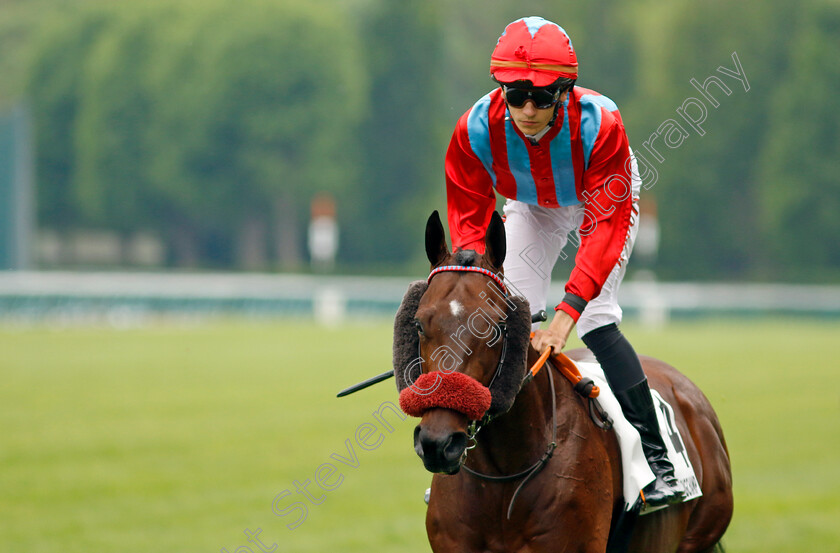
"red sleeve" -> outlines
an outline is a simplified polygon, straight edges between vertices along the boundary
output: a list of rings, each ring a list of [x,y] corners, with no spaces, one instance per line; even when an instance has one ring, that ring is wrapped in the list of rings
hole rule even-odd
[[[491,177],[470,146],[467,124],[468,111],[458,121],[447,151],[445,162],[445,170],[447,194],[448,219],[453,248],[472,249],[484,254],[486,229],[489,224],[492,213],[495,207],[495,195]]]
[[[580,228],[581,243],[575,260],[575,264],[565,288],[567,294],[582,300],[583,305],[598,295],[613,268],[619,260],[627,239],[633,202],[629,160],[629,145],[623,125],[611,112],[603,108],[602,126],[590,157],[590,163],[583,176],[583,191],[585,210],[584,221]],[[565,311],[577,321],[582,311],[579,301],[564,301],[556,309]]]

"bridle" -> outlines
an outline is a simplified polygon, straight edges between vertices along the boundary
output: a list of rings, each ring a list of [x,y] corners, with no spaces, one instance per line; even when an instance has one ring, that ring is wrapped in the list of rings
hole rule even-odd
[[[435,275],[444,272],[473,272],[485,275],[497,284],[506,299],[509,295],[507,287],[504,283],[503,278],[498,274],[484,268],[473,266],[448,265],[435,268],[430,273],[427,279],[427,285]],[[508,348],[508,342],[507,323],[504,321],[500,321],[495,324],[499,327],[502,337],[502,349],[499,362],[487,388],[491,390],[493,384],[503,368],[505,361]],[[469,439],[473,440],[480,427],[492,420],[493,416],[487,414],[479,421],[471,421],[470,426],[475,428]],[[419,343],[418,345],[418,356],[419,354]]]
[[[504,283],[503,278],[496,273],[484,268],[473,266],[449,265],[437,267],[431,271],[427,279],[427,283],[430,283],[431,279],[437,274],[443,272],[474,272],[482,274],[489,277],[492,280],[500,287],[505,297],[508,297],[508,292],[507,287]]]
[[[517,496],[524,486],[528,482],[546,465],[556,447],[557,422],[556,415],[556,395],[554,391],[554,380],[551,370],[547,370],[550,383],[552,406],[552,437],[543,456],[531,466],[524,470],[515,474],[499,476],[487,475],[471,469],[465,464],[468,451],[477,447],[477,435],[483,426],[487,424],[495,417],[487,413],[479,420],[470,421],[467,434],[471,445],[465,449],[461,462],[461,468],[471,475],[480,479],[497,482],[509,482],[525,477],[513,494],[507,513],[509,519]],[[506,298],[508,297],[508,290],[501,276],[493,272],[483,268],[472,266],[448,265],[434,268],[427,279],[427,283],[431,282],[432,277],[442,272],[475,272],[485,275],[497,284]],[[488,388],[491,388],[497,377],[501,372],[504,365],[508,343],[507,326],[503,320],[496,324],[499,326],[503,337],[503,343],[500,359]],[[529,371],[520,384],[519,393],[532,380],[533,374]]]
[[[543,456],[528,468],[515,474],[498,476],[484,474],[469,468],[466,464],[467,452],[471,449],[475,448],[477,444],[475,437],[480,427],[477,428],[470,438],[472,445],[465,449],[461,463],[461,468],[471,475],[484,480],[495,482],[509,482],[524,477],[524,479],[516,489],[511,499],[507,513],[507,518],[510,518],[515,501],[520,492],[523,488],[548,462],[557,446],[556,439],[557,431],[556,398],[556,394],[554,390],[554,380],[551,370],[547,370],[550,384],[552,407],[552,423],[551,440],[547,447]],[[526,380],[531,380],[526,377]]]

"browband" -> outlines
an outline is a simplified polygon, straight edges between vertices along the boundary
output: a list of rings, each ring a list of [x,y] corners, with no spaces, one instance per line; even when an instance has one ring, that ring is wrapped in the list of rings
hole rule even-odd
[[[508,290],[502,279],[499,275],[481,267],[471,266],[448,265],[434,268],[427,279],[427,283],[430,282],[433,276],[441,272],[475,272],[480,273],[490,278],[499,285],[505,297],[508,297]]]

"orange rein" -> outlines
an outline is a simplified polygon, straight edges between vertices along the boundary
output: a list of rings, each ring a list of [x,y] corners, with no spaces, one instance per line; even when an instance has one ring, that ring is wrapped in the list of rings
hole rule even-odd
[[[558,369],[574,386],[582,380],[582,376],[574,362],[562,352],[558,352],[553,355],[553,359],[556,363]],[[541,369],[552,352],[552,347],[548,346],[541,354],[530,370],[531,376],[536,376]],[[589,397],[594,398],[598,397],[600,391],[597,386],[593,386],[591,391]],[[533,337],[533,331],[530,336]]]

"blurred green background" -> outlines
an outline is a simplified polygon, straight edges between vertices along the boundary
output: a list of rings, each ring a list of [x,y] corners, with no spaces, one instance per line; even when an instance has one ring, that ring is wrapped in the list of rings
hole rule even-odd
[[[662,278],[837,282],[840,275],[840,137],[840,111],[835,97],[840,85],[840,5],[832,0],[673,1],[665,4],[646,0],[584,2],[443,0],[400,2],[377,0],[241,0],[114,1],[1,0],[0,9],[0,110],[25,105],[34,121],[39,235],[59,239],[80,230],[112,233],[125,247],[139,235],[161,244],[158,266],[222,269],[306,270],[306,234],[311,200],[321,192],[335,197],[341,238],[338,266],[341,271],[406,274],[424,267],[417,237],[430,210],[444,208],[443,156],[454,121],[493,85],[488,75],[489,54],[506,23],[536,13],[563,25],[573,39],[580,61],[580,84],[609,96],[620,106],[632,145],[651,165],[642,201],[657,205],[662,238],[654,269]],[[695,129],[677,114],[693,97],[706,107],[684,107],[704,121]],[[44,267],[80,264],[60,251],[39,261]],[[710,82],[706,88],[716,105],[689,82],[705,83],[715,75],[729,92]],[[746,78],[740,81],[717,69],[736,71],[735,54]]]
[[[386,369],[390,363],[391,328],[385,323],[358,324],[331,330],[301,321],[270,323],[230,321],[198,325],[168,325],[121,330],[102,328],[19,328],[0,326],[3,378],[0,390],[0,548],[4,551],[51,552],[180,552],[261,551],[243,532],[260,530],[263,543],[285,553],[428,552],[423,494],[431,479],[412,447],[413,420],[382,410],[392,432],[373,414],[385,402],[398,403],[393,380],[338,400],[337,391]],[[709,397],[721,420],[732,458],[736,514],[725,539],[730,553],[840,553],[840,374],[837,370],[839,323],[780,319],[750,322],[714,320],[675,323],[659,332],[627,324],[624,329],[640,352],[668,360],[695,381]],[[323,491],[315,484],[315,471],[326,461],[337,465],[345,480],[333,491]],[[292,494],[279,501],[280,510],[299,500],[308,504],[308,516],[296,529],[289,529],[301,513],[278,517],[272,510],[273,499],[286,489]],[[370,452],[355,445],[356,430],[364,424],[375,424],[382,443]],[[345,440],[352,442],[357,467],[351,468],[331,458],[333,454],[352,458]],[[316,505],[295,493],[295,481],[306,482]]]
[[[642,211],[658,217],[660,240],[657,254],[636,252],[629,272],[647,268],[666,281],[839,283],[840,275],[840,4],[835,0],[598,1],[378,0],[123,0],[0,0],[0,246],[15,206],[4,205],[9,130],[25,116],[32,126],[34,269],[123,269],[396,275],[413,279],[427,271],[420,236],[429,211],[445,209],[443,157],[455,120],[494,85],[488,77],[489,54],[507,22],[535,13],[557,22],[569,32],[580,60],[580,85],[603,93],[618,103],[634,150],[648,162]],[[0,318],[0,551],[235,551],[248,543],[244,530],[262,528],[261,540],[292,552],[427,551],[422,494],[430,479],[411,448],[412,420],[400,421],[376,451],[358,451],[359,463],[295,531],[272,512],[272,498],[313,475],[355,432],[383,402],[397,402],[391,383],[336,401],[335,391],[390,368],[390,328],[381,318],[353,319],[340,328],[325,328],[293,310],[284,321],[204,321],[151,317],[106,328],[102,319]],[[800,317],[678,320],[662,327],[625,324],[637,351],[665,359],[695,379],[717,408],[732,452],[737,512],[727,538],[730,552],[840,552],[840,406],[836,307],[828,306],[820,319]],[[312,201],[324,193],[335,198],[341,243],[332,268],[312,269],[306,240]],[[694,99],[706,108],[698,129],[680,117]],[[103,247],[117,254],[84,256],[81,247]],[[696,89],[714,75],[729,88]],[[13,293],[2,306],[27,306]],[[732,78],[738,62],[745,79]]]

